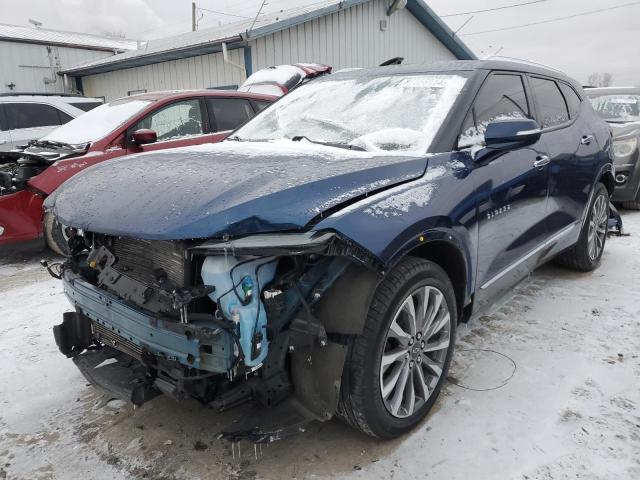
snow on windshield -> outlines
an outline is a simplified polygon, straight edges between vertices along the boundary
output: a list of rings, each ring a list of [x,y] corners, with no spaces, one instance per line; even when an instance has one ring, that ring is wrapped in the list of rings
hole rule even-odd
[[[614,95],[605,95],[594,97],[590,97],[591,104],[604,120],[618,122],[631,122],[640,121],[640,95],[618,94]]]
[[[426,151],[466,82],[466,78],[458,75],[445,74],[441,75],[421,75],[315,81],[295,90],[237,131],[237,137],[242,140],[268,140],[303,137],[311,141],[354,146],[371,152],[380,151],[407,153],[422,153]]]
[[[125,98],[108,103],[97,107],[54,130],[42,139],[67,143],[72,144],[77,144],[95,141],[101,139],[113,131],[149,105],[150,101],[144,100],[134,100]]]

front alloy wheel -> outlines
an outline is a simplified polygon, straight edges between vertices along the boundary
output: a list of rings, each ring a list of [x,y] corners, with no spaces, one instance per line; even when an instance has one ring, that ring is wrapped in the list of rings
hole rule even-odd
[[[337,412],[340,417],[352,426],[372,436],[389,439],[401,435],[416,426],[427,414],[436,400],[445,380],[453,351],[457,318],[456,300],[451,281],[442,268],[433,262],[415,257],[406,257],[389,272],[378,286],[372,300],[362,333],[349,339]]]
[[[386,408],[394,417],[407,418],[424,406],[433,392],[442,375],[450,343],[451,317],[443,293],[434,286],[421,286],[408,296],[396,312],[388,330],[380,362],[380,391]]]

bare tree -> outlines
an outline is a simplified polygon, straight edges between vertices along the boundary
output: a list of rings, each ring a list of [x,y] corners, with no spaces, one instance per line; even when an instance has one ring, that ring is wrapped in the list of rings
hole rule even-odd
[[[611,86],[613,82],[613,78],[612,74],[608,72],[600,73],[596,72],[589,75],[587,82],[590,86],[599,87],[606,87]]]

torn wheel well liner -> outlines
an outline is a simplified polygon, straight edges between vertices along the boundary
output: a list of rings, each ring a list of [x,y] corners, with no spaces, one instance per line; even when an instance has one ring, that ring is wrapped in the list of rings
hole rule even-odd
[[[452,244],[445,241],[435,240],[419,246],[408,252],[409,255],[432,261],[437,264],[444,270],[451,280],[456,298],[457,308],[459,315],[459,321],[463,317],[463,313],[470,300],[467,293],[468,289],[468,274],[465,260],[461,251]]]

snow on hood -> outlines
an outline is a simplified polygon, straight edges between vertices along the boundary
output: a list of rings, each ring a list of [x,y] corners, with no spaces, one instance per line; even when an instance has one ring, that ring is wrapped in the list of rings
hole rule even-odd
[[[271,142],[225,142],[123,157],[96,165],[73,177],[59,188],[46,202],[46,208],[53,211],[64,224],[90,231],[148,239],[173,239],[206,238],[228,234],[233,236],[261,232],[303,229],[314,217],[349,200],[423,176],[427,162],[427,156],[390,155],[382,152],[362,152],[323,146],[310,143],[283,140]]]

